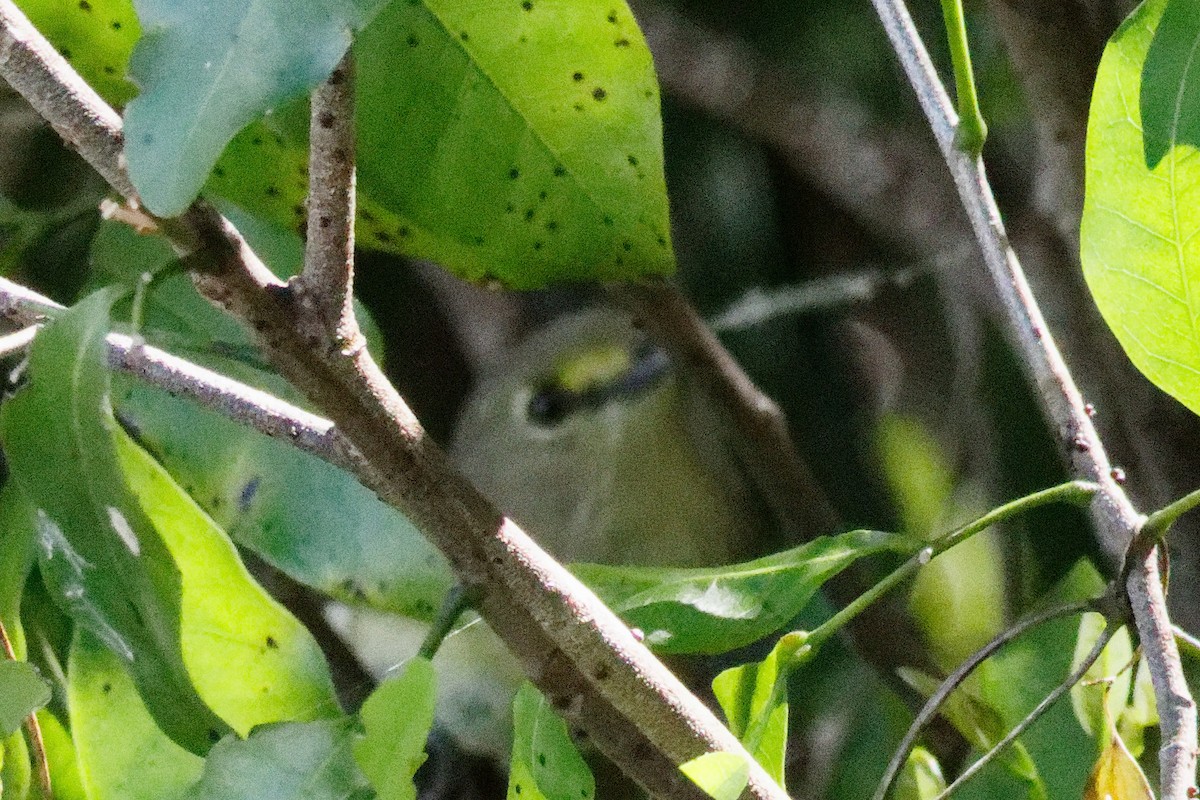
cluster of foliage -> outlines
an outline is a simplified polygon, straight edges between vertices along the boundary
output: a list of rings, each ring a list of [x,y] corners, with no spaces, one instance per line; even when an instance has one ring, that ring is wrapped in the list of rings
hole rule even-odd
[[[166,243],[105,220],[90,241],[86,296],[42,327],[0,413],[0,435],[9,475],[0,493],[0,612],[13,660],[0,665],[3,796],[21,798],[43,791],[33,774],[45,765],[58,798],[411,798],[434,714],[436,671],[426,652],[405,662],[352,714],[341,708],[322,652],[311,632],[259,585],[241,561],[246,552],[329,598],[430,622],[454,587],[450,569],[408,521],[341,471],[107,368],[105,336],[116,326],[252,385],[295,400],[295,392],[255,358],[251,337],[196,295]],[[147,211],[170,218],[202,195],[219,206],[281,276],[300,269],[308,138],[307,96],[351,47],[357,70],[359,240],[365,247],[434,261],[465,279],[524,290],[570,280],[626,280],[673,271],[658,86],[649,50],[625,0],[530,0],[480,4],[426,0],[185,4],[164,0],[24,0],[18,5],[90,84],[123,112],[129,173]],[[856,529],[736,565],[698,570],[579,565],[574,571],[660,654],[722,654],[767,641],[711,684],[731,730],[782,785],[790,720],[845,701],[847,688],[794,689],[799,682],[832,684],[847,661],[833,635],[884,592],[917,574],[911,597],[939,671],[948,672],[1002,628],[1003,583],[989,526],[1053,501],[1087,503],[1092,488],[1072,483],[1013,502],[962,526],[981,509],[953,495],[947,458],[920,424],[895,416],[879,427],[885,478],[901,509],[897,534]],[[1091,114],[1081,260],[1098,304],[1135,363],[1150,379],[1197,412],[1200,396],[1192,206],[1200,100],[1189,66],[1200,26],[1194,1],[1147,0],[1115,34],[1100,67]],[[964,793],[1044,798],[1089,779],[1086,796],[1149,796],[1137,761],[1157,720],[1149,678],[1129,639],[1088,615],[1081,626],[1051,624],[986,662],[940,710],[969,745],[983,752],[1002,742],[1026,703],[1052,689],[1073,645],[1079,666],[1103,635],[1113,637],[1086,677],[1112,684],[1104,693],[1083,683],[1071,690],[1078,723],[1064,712],[1002,753],[1001,766]],[[515,696],[509,797],[589,798],[596,784],[566,727],[530,685]],[[909,719],[877,681],[863,676],[869,711],[840,753],[845,791],[865,797]],[[866,558],[901,565],[836,614],[814,596],[837,573]],[[747,767],[735,756],[714,753],[683,766],[717,800],[741,795]],[[937,758],[919,746],[905,759],[895,796],[930,799],[946,788]],[[1045,605],[1097,597],[1104,581],[1080,563],[1039,600]],[[18,246],[60,219],[9,209]],[[909,668],[902,679],[920,695],[934,695],[940,679]],[[34,713],[42,741],[32,752],[19,728]],[[792,710],[788,694],[814,700],[812,710]]]

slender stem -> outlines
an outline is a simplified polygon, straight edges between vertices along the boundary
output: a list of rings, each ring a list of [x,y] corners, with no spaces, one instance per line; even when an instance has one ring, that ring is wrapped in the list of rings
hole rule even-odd
[[[1161,800],[1185,800],[1195,781],[1197,752],[1196,706],[1184,678],[1161,583],[1157,553],[1144,543],[1129,551],[1143,520],[1121,487],[1071,374],[1062,359],[1010,244],[980,159],[968,157],[956,147],[954,115],[947,96],[902,0],[871,0],[912,85],[952,175],[1008,321],[1009,333],[1040,399],[1043,411],[1056,431],[1075,475],[1101,485],[1089,508],[1100,541],[1113,571],[1126,577],[1125,587],[1154,684],[1163,742],[1160,752]]]
[[[361,457],[328,420],[304,410],[272,395],[150,346],[136,344],[131,337],[120,334],[109,334],[107,339],[109,367],[135,376],[174,395],[188,398],[226,417],[274,438],[284,440],[335,465],[352,472],[361,464]],[[62,306],[26,288],[0,277],[0,318],[29,327],[24,330],[33,331],[43,321],[54,318],[63,310]]]
[[[925,545],[907,561],[839,611],[811,632],[806,643],[815,652],[827,640],[880,597],[913,575],[933,558],[992,526],[1039,507],[1056,502],[1079,504],[1087,502],[1100,489],[1097,485],[1082,481],[1070,481],[1014,500],[990,511],[974,521],[940,536]]]
[[[1194,659],[1200,659],[1200,639],[1187,632],[1175,624],[1173,631],[1177,641],[1182,645],[1184,650]]]
[[[308,210],[304,267],[294,284],[304,303],[317,312],[325,326],[334,333],[334,340],[340,348],[363,347],[365,343],[354,317],[352,293],[354,260],[354,231],[356,196],[355,158],[356,146],[353,55],[348,51],[328,78],[313,92],[311,108]]]
[[[963,152],[973,158],[980,156],[987,134],[987,127],[980,110],[971,60],[963,9],[962,0],[942,0],[943,13],[955,78],[955,90],[957,98],[958,120],[956,143]]]
[[[432,660],[440,646],[453,629],[455,624],[463,613],[473,607],[474,603],[478,601],[478,597],[474,597],[457,584],[448,592],[441,608],[419,649],[418,655],[428,660]]]
[[[1001,740],[963,772],[933,800],[945,800],[1016,740],[1026,729],[1035,722],[1064,694],[1079,682],[1099,657],[1104,648],[1120,626],[1109,623],[1089,653],[1071,674],[1042,700],[1036,707]]]
[[[987,644],[968,658],[941,683],[918,713],[897,748],[873,796],[873,800],[883,800],[907,759],[921,732],[934,717],[951,693],[960,686],[975,669],[1004,645],[1031,629],[1056,618],[1093,609],[1097,601],[1081,601],[1054,607],[1030,616],[1014,624],[1000,633]]]
[[[25,721],[26,732],[32,754],[41,793],[44,800],[53,800],[52,787],[48,761],[41,730],[35,711],[28,716]],[[0,621],[0,646],[6,659],[12,661],[18,660],[13,646],[4,624]]]
[[[1200,505],[1200,490],[1196,490],[1160,509],[1150,514],[1142,526],[1140,534],[1149,541],[1159,542],[1166,534],[1168,530],[1180,516]]]

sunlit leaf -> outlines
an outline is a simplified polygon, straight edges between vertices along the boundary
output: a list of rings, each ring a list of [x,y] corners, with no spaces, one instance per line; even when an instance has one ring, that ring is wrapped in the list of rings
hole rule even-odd
[[[255,729],[245,741],[229,735],[212,748],[199,781],[181,796],[181,800],[367,800],[374,796],[355,764],[350,750],[356,735],[351,720],[324,720],[318,722],[273,724]]]
[[[40,571],[56,602],[81,626],[95,635],[125,662],[158,724],[180,744],[195,752],[205,752],[227,727],[199,698],[184,667],[180,629],[180,576],[168,550],[125,482],[113,435],[117,427],[110,411],[104,340],[113,293],[96,293],[43,328],[31,348],[28,384],[3,406],[0,417],[5,452],[12,475],[38,510]]]
[[[130,70],[141,91],[128,105],[125,114],[126,153],[130,177],[146,207],[157,215],[173,216],[183,211],[199,192],[226,145],[238,131],[276,105],[311,90],[328,75],[350,45],[352,32],[364,26],[384,4],[384,0],[254,0],[245,3],[240,0],[185,4],[163,0],[136,0],[135,4],[144,32],[130,60]]]
[[[1086,279],[1100,311],[1134,364],[1155,384],[1194,411],[1200,411],[1200,241],[1200,206],[1196,202],[1196,190],[1200,185],[1200,164],[1186,128],[1162,126],[1162,105],[1172,99],[1187,100],[1195,89],[1189,71],[1181,70],[1176,47],[1163,43],[1160,61],[1146,65],[1153,35],[1167,5],[1166,0],[1147,0],[1111,37],[1100,65],[1091,102],[1086,155],[1086,193],[1081,232],[1081,255]],[[1144,142],[1141,113],[1143,98],[1154,114],[1151,136]],[[1146,156],[1153,158],[1165,151],[1152,170],[1146,166]],[[1149,84],[1143,93],[1143,66],[1158,66],[1144,77]],[[1190,3],[1173,3],[1172,8],[1182,9]],[[1182,28],[1166,38],[1177,38]]]
[[[55,800],[98,800],[95,798],[89,798],[83,786],[76,748],[70,734],[56,716],[44,710],[37,713]]]
[[[0,660],[0,735],[7,736],[17,731],[28,717],[36,710],[44,706],[51,700],[51,688],[41,677],[34,666],[25,661]]]
[[[171,553],[181,575],[181,641],[184,663],[203,700],[242,736],[258,724],[286,720],[307,720],[339,714],[331,679],[322,652],[308,630],[251,578],[231,542],[149,455],[118,430],[114,441],[127,484]]]
[[[749,768],[744,757],[738,754],[721,752],[712,752],[700,756],[680,766],[682,772],[714,800],[736,800],[742,793],[748,782]]]
[[[415,800],[417,792],[412,778],[426,758],[425,743],[434,719],[436,673],[428,660],[418,657],[406,663],[401,673],[384,681],[365,701],[360,712],[365,735],[353,745],[353,757],[381,800]]]
[[[475,281],[490,276],[515,288],[530,288],[565,279],[617,279],[673,269],[663,165],[658,88],[649,51],[625,0],[534,0],[522,3],[464,3],[447,0],[391,4],[359,38],[360,168],[364,189],[377,203],[404,216],[398,228],[377,231],[369,240],[385,235],[413,254],[428,257]]]
[[[586,800],[595,796],[594,780],[591,771],[580,755],[563,721],[556,715],[542,695],[531,684],[525,683],[513,701],[514,735],[507,800]]]
[[[142,32],[130,0],[18,0],[17,4],[41,33],[51,41],[90,85],[111,103],[122,106],[137,90],[127,78],[127,67],[130,52]]]
[[[120,661],[90,634],[80,631],[73,642],[68,667],[68,698],[72,735],[81,779],[90,800],[155,800],[175,796],[199,777],[203,767],[203,760],[174,743],[156,725]]]
[[[725,670],[713,680],[713,691],[727,719],[730,729],[747,747],[752,749],[751,753],[777,783],[783,786],[788,724],[788,700],[786,688],[786,664],[803,643],[804,635],[799,633],[785,635],[763,661],[751,663]]]
[[[935,757],[926,749],[918,746],[913,748],[902,770],[897,777],[892,795],[893,800],[932,800],[940,795],[947,787],[940,765]]]
[[[800,612],[823,583],[859,558],[908,546],[908,540],[875,531],[854,531],[836,536],[821,537],[792,550],[737,565],[715,568],[686,569],[576,565],[571,569],[629,624],[642,630],[647,645],[662,653],[716,653],[731,650],[755,641],[781,628]]]
[[[1105,722],[1106,714],[1120,719],[1128,697],[1131,683],[1133,650],[1128,630],[1123,627],[1116,633],[1105,647],[1100,656],[1086,672],[1082,680],[1070,689],[1072,706],[1083,730],[1097,740],[1098,745],[1102,750],[1106,745],[1105,737],[1108,727]],[[1107,625],[1103,615],[1090,611],[1082,616],[1071,669],[1077,668],[1095,645]]]

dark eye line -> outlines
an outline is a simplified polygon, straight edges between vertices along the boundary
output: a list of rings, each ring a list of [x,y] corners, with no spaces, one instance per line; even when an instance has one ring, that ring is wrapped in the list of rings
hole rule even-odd
[[[540,384],[529,401],[528,414],[532,422],[548,427],[555,426],[577,411],[598,409],[613,400],[636,396],[653,388],[666,373],[670,365],[665,352],[647,342],[638,348],[632,366],[617,380],[602,386],[590,388],[582,392],[570,390],[553,383]]]

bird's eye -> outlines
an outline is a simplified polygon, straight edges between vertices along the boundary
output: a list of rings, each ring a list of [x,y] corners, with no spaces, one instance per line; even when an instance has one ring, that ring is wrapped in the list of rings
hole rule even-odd
[[[558,386],[540,386],[534,393],[530,399],[528,407],[528,416],[533,423],[546,427],[551,427],[559,424],[571,413],[579,407],[581,398],[578,394]]]

